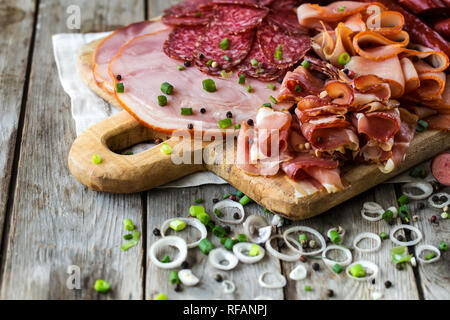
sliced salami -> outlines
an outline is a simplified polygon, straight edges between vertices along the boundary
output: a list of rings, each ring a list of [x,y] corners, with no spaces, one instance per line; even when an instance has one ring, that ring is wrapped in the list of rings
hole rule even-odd
[[[229,71],[235,66],[241,63],[247,56],[251,48],[255,35],[254,30],[251,30],[237,34],[227,33],[226,30],[214,22],[213,22],[208,25],[207,29],[198,42],[194,54],[196,63],[202,71],[211,74],[219,74],[223,70]],[[225,50],[220,47],[220,43],[223,39],[228,38],[229,47]]]
[[[237,33],[244,32],[253,28],[254,28],[261,23],[268,13],[269,9],[230,4],[231,5],[216,5],[214,12],[214,18],[218,24],[230,33]]]
[[[271,2],[270,7],[273,10],[292,10],[296,8],[302,3],[308,1],[294,0],[278,0],[274,1],[269,1]]]
[[[163,11],[163,16],[178,17],[196,17],[200,11],[208,6],[208,4],[212,2],[212,0],[186,0]]]
[[[239,71],[251,77],[259,79],[263,81],[270,81],[275,80],[283,76],[286,71],[277,67],[277,66],[273,64],[266,58],[259,45],[258,41],[254,41],[252,48],[250,52],[246,58],[238,67]]]
[[[193,61],[193,54],[195,47],[195,45],[205,30],[205,27],[201,26],[179,26],[174,29],[170,34],[168,38],[164,44],[164,51],[166,55],[174,59],[186,61]]]
[[[234,4],[238,5],[251,6],[258,7],[258,8],[266,6],[265,2],[266,3],[270,3],[272,1],[262,0],[212,0],[212,3],[217,4]]]
[[[281,10],[271,10],[267,17],[267,22],[276,32],[280,31],[286,33],[290,35],[308,35],[308,29],[304,27],[299,24],[297,16],[295,12],[291,10]]]
[[[310,37],[306,35],[290,35],[281,31],[279,32],[274,31],[272,27],[267,23],[263,23],[257,27],[257,38],[260,46],[266,58],[272,63],[280,67],[286,68],[293,65],[303,58],[305,54],[309,51],[311,44]]]
[[[211,18],[211,13],[207,12],[203,14],[200,13],[198,16],[182,16],[178,17],[167,15],[163,16],[162,18],[162,22],[167,25],[178,26],[192,26],[205,25],[209,22]]]

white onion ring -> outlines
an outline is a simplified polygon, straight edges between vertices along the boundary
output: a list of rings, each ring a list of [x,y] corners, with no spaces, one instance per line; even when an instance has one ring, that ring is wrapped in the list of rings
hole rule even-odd
[[[377,234],[369,232],[363,232],[365,233],[361,233],[356,236],[353,242],[353,247],[358,251],[367,253],[377,251],[381,246],[381,239]],[[372,239],[376,241],[376,246],[372,248],[364,249],[361,248],[356,245],[362,240],[368,238]]]
[[[187,254],[187,245],[185,240],[179,237],[175,236],[167,236],[160,239],[153,243],[150,248],[150,253],[149,251],[151,262],[156,266],[163,269],[173,269],[177,268],[186,260]],[[167,263],[164,263],[157,259],[156,254],[157,249],[161,248],[163,246],[173,246],[179,249],[179,254],[175,260]]]
[[[201,240],[205,239],[207,236],[207,231],[205,225],[202,223],[197,219],[193,218],[178,217],[176,218],[169,219],[165,221],[164,221],[161,227],[161,236],[165,238],[165,232],[169,229],[170,225],[170,223],[174,220],[181,220],[185,222],[186,224],[191,226],[199,230],[201,234],[201,238],[197,241],[192,243],[187,244],[187,248],[191,249],[192,248],[197,247]]]
[[[341,246],[335,245],[329,245],[322,253],[322,259],[327,266],[332,267],[336,264],[338,264],[344,267],[348,266],[352,261],[352,255],[351,251],[347,248]],[[343,251],[346,255],[347,259],[341,262],[329,259],[326,255],[329,250],[338,250]]]
[[[179,279],[183,285],[188,286],[194,286],[199,283],[200,280],[194,275],[190,269],[183,269],[179,271],[178,274]]]
[[[444,192],[440,192],[433,195],[428,198],[428,201],[431,206],[435,208],[441,209],[450,204],[450,196],[448,193]],[[439,196],[438,197],[444,196],[447,197],[447,201],[441,204],[437,204],[431,199],[435,196]]]
[[[258,255],[253,257],[246,255],[245,255],[241,252],[245,250],[249,251],[253,243],[245,242],[241,242],[236,244],[233,246],[233,252],[235,255],[239,260],[240,261],[244,263],[251,264],[255,263],[259,261],[263,258],[265,254],[265,250],[260,245],[259,248],[259,253]]]
[[[441,256],[440,250],[437,248],[431,245],[421,245],[416,248],[416,254],[417,258],[421,263],[425,263],[427,264],[435,262],[439,260]],[[428,250],[432,251],[437,255],[429,260],[428,260],[421,258],[420,255],[424,250]]]
[[[223,290],[225,294],[230,294],[234,292],[236,288],[234,282],[230,280],[223,280],[222,282]]]
[[[327,232],[327,237],[331,239],[331,231],[333,231],[333,230],[337,232],[338,232],[337,228],[330,228]],[[341,237],[342,238],[343,238],[346,232],[344,228],[342,233],[338,233]]]
[[[256,243],[263,243],[267,241],[270,237],[272,230],[272,228],[262,216],[256,215],[250,215],[246,220],[243,225],[245,233],[250,241]],[[254,236],[256,230],[257,236]]]
[[[271,242],[274,239],[280,238],[284,240],[282,235],[276,234],[266,241],[265,245],[265,249],[266,247],[268,253],[278,259],[289,262],[293,262],[299,260],[301,254],[296,252],[295,251],[293,255],[284,254],[276,250],[272,247]],[[302,251],[301,245],[297,243],[299,242],[295,242],[293,243],[297,245],[300,252]]]
[[[216,203],[213,208],[213,213],[216,209],[220,210],[224,208],[230,208],[230,207],[238,209],[240,214],[240,219],[236,220],[235,219],[231,220],[223,219],[220,217],[216,216],[216,219],[221,222],[225,224],[231,224],[235,225],[240,224],[244,221],[245,215],[244,207],[238,202],[228,199],[227,199]]]
[[[361,216],[366,220],[373,222],[381,220],[384,212],[384,209],[378,203],[374,202],[365,202],[362,209],[361,210]],[[367,217],[366,212],[372,214],[377,214],[377,216],[373,217],[368,216]]]
[[[391,229],[390,233],[390,237],[391,241],[400,246],[411,246],[415,245],[420,242],[422,238],[422,234],[420,230],[415,227],[408,225],[398,225]],[[416,233],[417,237],[416,239],[411,241],[405,242],[400,241],[394,236],[397,231],[402,229],[407,229]]]
[[[347,266],[346,271],[347,276],[355,280],[360,281],[366,281],[374,279],[377,275],[379,271],[379,267],[374,263],[369,261],[361,260],[362,261],[357,261]],[[369,276],[361,277],[357,277],[353,276],[350,272],[350,268],[356,264],[361,264],[364,268],[365,269],[370,269],[374,272]]]
[[[226,250],[222,248],[216,248],[209,252],[208,259],[209,262],[214,268],[222,270],[226,270],[226,271],[234,269],[237,265],[239,261],[237,257],[227,250]],[[219,262],[223,261],[224,260],[228,261],[228,265],[224,265]]]
[[[296,281],[305,279],[307,276],[307,269],[302,265],[298,265],[297,267],[292,270],[289,274],[289,278]]]
[[[261,287],[272,289],[278,289],[283,287],[286,286],[287,282],[285,277],[279,273],[267,271],[266,271],[262,273],[261,273],[258,279],[258,281]],[[274,275],[280,280],[279,283],[269,284],[265,282],[264,281],[264,277],[268,274],[272,274]]]
[[[402,187],[403,194],[404,194],[409,198],[415,200],[422,200],[428,197],[432,194],[433,190],[433,186],[429,183],[427,182],[421,181],[419,182],[412,182],[404,184]],[[404,190],[409,188],[417,188],[419,189],[424,193],[417,195],[407,192]]]
[[[324,238],[319,232],[314,229],[304,226],[296,226],[288,229],[283,233],[283,236],[284,240],[288,246],[289,247],[296,252],[301,253],[301,254],[306,256],[311,255],[316,255],[322,252],[326,247],[326,243]],[[297,250],[288,240],[287,236],[291,233],[295,232],[298,231],[302,231],[310,233],[316,236],[319,240],[321,244],[321,248],[317,250],[309,252],[305,252]],[[294,243],[298,241],[291,238],[290,240],[294,242]]]

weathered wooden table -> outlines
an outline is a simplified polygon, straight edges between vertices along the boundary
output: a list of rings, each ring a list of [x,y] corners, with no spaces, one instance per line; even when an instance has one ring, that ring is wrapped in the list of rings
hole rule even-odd
[[[167,218],[186,215],[195,198],[206,199],[205,207],[211,212],[212,199],[234,190],[231,186],[205,186],[192,188],[156,190],[134,195],[112,195],[91,191],[79,184],[70,174],[67,167],[67,154],[75,136],[74,124],[71,117],[69,97],[63,91],[58,78],[52,50],[51,36],[56,33],[71,32],[101,32],[157,15],[172,1],[142,0],[84,0],[20,0],[14,1],[0,0],[0,235],[1,243],[0,298],[5,299],[151,299],[156,292],[165,292],[170,299],[210,299],[219,298],[252,299],[261,295],[279,299],[327,299],[327,289],[334,290],[336,299],[371,299],[371,291],[382,291],[385,299],[450,299],[450,257],[448,253],[437,263],[397,270],[390,261],[391,241],[385,241],[380,251],[374,254],[355,254],[355,259],[366,258],[378,264],[382,272],[375,284],[358,282],[333,274],[320,262],[322,269],[317,272],[311,271],[311,260],[306,263],[309,270],[308,279],[297,282],[289,281],[285,289],[261,289],[256,279],[263,270],[278,271],[286,275],[298,263],[283,263],[267,255],[262,262],[254,265],[239,265],[233,272],[217,272],[210,267],[205,256],[198,249],[190,250],[188,260],[193,266],[193,272],[202,279],[199,286],[176,293],[168,282],[169,271],[156,269],[150,262],[147,248],[157,239],[151,232]],[[384,184],[316,218],[296,223],[311,226],[323,232],[339,224],[347,231],[346,238],[352,240],[357,233],[365,231],[379,233],[390,229],[385,222],[368,222],[359,217],[363,201],[374,200],[387,207],[395,204],[398,191],[393,184]],[[450,221],[441,221],[437,224],[430,224],[429,217],[440,213],[430,209],[419,210],[417,201],[411,205],[412,212],[420,218],[413,224],[424,232],[423,243],[437,245],[442,240],[450,243]],[[120,250],[124,232],[122,222],[123,218],[131,218],[142,232],[142,239],[136,247],[124,252]],[[79,5],[81,15],[81,30],[69,30],[66,23],[68,17],[67,8],[72,5]],[[237,291],[232,295],[225,295],[213,277],[218,273],[236,283]],[[81,288],[72,290],[66,286],[69,266],[80,267]],[[107,279],[113,286],[109,294],[98,294],[93,288],[95,279]],[[260,214],[270,218],[257,204],[246,206],[247,214]],[[393,283],[392,289],[384,289],[386,279]],[[304,285],[312,285],[313,291],[304,292]]]

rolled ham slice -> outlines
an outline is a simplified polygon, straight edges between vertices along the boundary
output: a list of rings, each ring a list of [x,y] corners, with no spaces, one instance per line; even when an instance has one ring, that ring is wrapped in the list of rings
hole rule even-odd
[[[136,38],[120,49],[119,53],[111,62],[109,70],[112,78],[117,82],[116,76],[120,74],[124,89],[124,93],[116,93],[116,97],[123,107],[145,125],[163,132],[171,133],[175,130],[186,130],[191,123],[194,130],[208,132],[223,132],[218,125],[219,120],[225,119],[228,111],[232,112],[232,119],[234,125],[250,118],[255,119],[258,108],[263,104],[269,102],[269,96],[273,95],[273,91],[267,87],[265,83],[256,80],[247,82],[253,87],[252,93],[247,92],[246,87],[238,83],[238,76],[236,72],[227,78],[213,77],[206,75],[193,66],[182,71],[177,70],[178,61],[170,58],[163,52],[162,47],[168,35],[169,30]],[[160,89],[162,82],[169,82],[174,88],[173,94],[166,95],[168,101],[166,105],[162,107],[158,105],[158,96],[163,94]],[[202,81],[209,78],[214,79],[217,88],[217,92],[208,92],[203,89]],[[192,108],[193,115],[181,115],[181,108]],[[272,106],[275,108],[289,108],[288,104],[279,103]],[[205,107],[205,114],[199,111]]]

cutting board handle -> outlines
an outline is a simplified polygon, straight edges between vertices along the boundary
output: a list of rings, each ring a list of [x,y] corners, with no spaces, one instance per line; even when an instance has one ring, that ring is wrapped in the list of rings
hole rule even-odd
[[[116,193],[131,193],[144,191],[159,186],[195,172],[206,170],[202,164],[174,164],[170,155],[162,154],[159,145],[134,155],[124,155],[113,152],[123,150],[133,145],[158,138],[163,138],[167,144],[173,147],[180,142],[178,138],[171,138],[143,126],[125,111],[122,111],[94,125],[83,132],[74,142],[69,152],[68,161],[69,170],[78,181],[92,189],[100,191]],[[92,158],[94,153],[99,155],[102,161],[98,164],[94,164]]]

